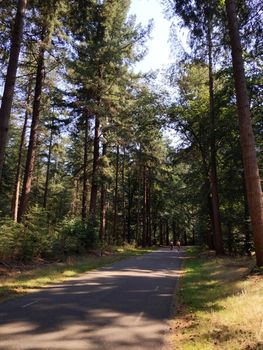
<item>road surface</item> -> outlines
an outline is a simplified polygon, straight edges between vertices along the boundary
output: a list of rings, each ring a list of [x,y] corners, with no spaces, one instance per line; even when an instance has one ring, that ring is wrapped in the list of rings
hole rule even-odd
[[[171,308],[172,298],[180,272],[182,254],[176,251],[163,248],[149,254],[130,258],[101,269],[85,273],[65,283],[52,285],[41,290],[0,304],[0,350],[48,350],[125,350],[158,350],[162,349],[165,334],[169,328],[168,324]]]

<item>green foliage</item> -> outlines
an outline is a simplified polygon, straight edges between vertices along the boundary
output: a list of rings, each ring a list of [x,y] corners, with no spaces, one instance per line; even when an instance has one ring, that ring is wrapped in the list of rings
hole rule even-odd
[[[53,245],[55,241],[56,237],[55,233],[49,229],[48,212],[43,208],[38,205],[34,205],[36,206],[31,207],[25,218],[24,225],[25,228],[23,240],[23,255],[24,259],[31,259],[35,257],[42,256],[48,256],[52,255]]]
[[[4,219],[0,224],[0,258],[1,260],[5,260],[21,258],[23,249],[22,246],[23,245],[24,227],[22,224],[17,224],[12,221],[9,219]]]
[[[98,243],[98,229],[94,226],[87,222],[83,222],[78,218],[66,218],[63,222],[60,229],[58,242],[56,243],[60,245],[60,249],[65,255],[71,254],[75,254],[84,253],[91,249],[95,248]]]
[[[30,208],[30,209],[23,224],[15,223],[9,219],[2,221],[0,227],[0,259],[8,260],[12,259],[13,260],[30,261],[35,258],[42,257],[51,257],[55,254],[53,248],[56,241],[56,233],[49,229],[48,220],[48,213],[42,208],[37,205]]]

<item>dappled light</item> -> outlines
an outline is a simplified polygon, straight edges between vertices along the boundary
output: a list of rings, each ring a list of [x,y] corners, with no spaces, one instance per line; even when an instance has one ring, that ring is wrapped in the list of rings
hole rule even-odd
[[[77,277],[58,285],[50,285],[42,290],[6,303],[0,306],[0,349],[9,350],[23,338],[24,349],[45,349],[51,347],[55,349],[103,349],[116,349],[126,345],[129,349],[139,349],[141,344],[149,348],[160,349],[164,334],[168,329],[168,322],[173,292],[180,273],[180,267],[183,256],[176,252],[164,248],[141,257],[132,258],[116,263],[112,266],[99,269]]]

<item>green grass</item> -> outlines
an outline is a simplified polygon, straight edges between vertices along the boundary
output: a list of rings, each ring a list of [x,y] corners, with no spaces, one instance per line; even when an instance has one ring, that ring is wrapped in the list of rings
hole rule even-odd
[[[112,264],[113,263],[132,256],[138,256],[152,251],[154,249],[142,249],[129,246],[128,247],[116,248],[111,254],[101,257],[93,256],[75,257],[70,259],[66,262],[53,264],[47,267],[45,266],[37,267],[21,273],[17,272],[9,276],[0,278],[0,302],[31,291],[53,283],[59,283],[78,274]]]
[[[173,339],[174,345],[174,349],[191,350],[213,350],[217,349],[228,350],[263,350],[263,276],[259,273],[250,275],[254,260],[243,258],[219,258],[211,256],[203,256],[195,252],[191,251],[185,261],[184,266],[184,273],[179,292],[177,298],[179,305],[176,316],[172,323],[172,327],[174,331]]]

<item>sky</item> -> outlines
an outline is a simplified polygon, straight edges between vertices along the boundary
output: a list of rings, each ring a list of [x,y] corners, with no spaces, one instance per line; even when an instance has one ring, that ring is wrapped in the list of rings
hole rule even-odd
[[[172,55],[170,47],[169,39],[171,22],[166,19],[163,12],[163,7],[161,4],[161,0],[132,0],[129,14],[135,14],[137,18],[137,22],[147,25],[150,19],[154,19],[154,26],[151,35],[151,39],[147,40],[148,53],[143,60],[136,65],[135,70],[146,72],[150,70],[161,70],[176,60]],[[174,130],[168,128],[163,131],[163,136],[174,148],[182,141]],[[184,48],[187,49],[187,32],[178,28],[177,31],[177,39]]]
[[[149,51],[146,57],[136,67],[138,70],[145,71],[160,69],[165,65],[169,64],[172,60],[170,54],[170,46],[168,42],[169,36],[170,25],[169,21],[164,18],[163,8],[159,0],[132,0],[130,9],[129,14],[135,14],[137,18],[137,22],[147,25],[150,19],[154,19],[154,26],[151,35],[151,40],[148,40],[147,45]]]

